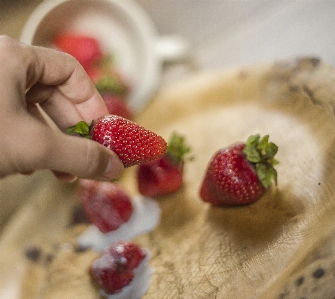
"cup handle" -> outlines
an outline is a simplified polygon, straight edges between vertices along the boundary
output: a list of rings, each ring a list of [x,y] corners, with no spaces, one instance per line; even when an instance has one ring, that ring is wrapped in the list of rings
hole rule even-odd
[[[182,37],[178,35],[166,35],[158,38],[156,44],[156,48],[158,55],[163,64],[176,63],[181,62],[189,59],[190,55],[190,50],[188,42]]]

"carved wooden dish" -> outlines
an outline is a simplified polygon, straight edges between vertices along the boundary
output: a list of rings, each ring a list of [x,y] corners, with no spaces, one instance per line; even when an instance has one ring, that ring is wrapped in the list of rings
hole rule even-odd
[[[310,295],[313,287],[316,298],[326,298],[325,293],[333,294],[334,264],[333,246],[335,205],[335,124],[333,115],[335,98],[335,72],[332,66],[314,58],[303,58],[260,66],[214,73],[201,73],[160,92],[136,121],[167,138],[174,130],[183,133],[192,147],[195,159],[185,165],[185,187],[174,194],[157,199],[162,209],[162,216],[159,226],[152,232],[138,237],[135,241],[150,249],[152,253],[151,265],[155,268],[151,286],[144,298],[247,298],[297,298]],[[38,298],[39,290],[47,278],[44,271],[46,255],[36,263],[26,258],[25,251],[30,246],[39,246],[49,252],[53,245],[71,239],[74,230],[69,230],[72,210],[78,204],[73,185],[59,183],[46,171],[29,178],[11,177],[1,180],[1,202],[8,202],[16,196],[22,196],[20,189],[25,190],[26,198],[3,228],[0,243],[0,299]],[[271,140],[279,146],[278,187],[270,190],[256,203],[244,207],[214,208],[201,200],[198,194],[200,183],[209,160],[216,150],[238,141],[244,141],[250,134],[269,134]],[[88,281],[87,277],[76,284],[70,281],[60,282],[61,293],[47,298],[99,298],[98,294],[87,292],[79,297],[81,284]],[[136,194],[135,168],[129,168],[120,180],[132,194]]]

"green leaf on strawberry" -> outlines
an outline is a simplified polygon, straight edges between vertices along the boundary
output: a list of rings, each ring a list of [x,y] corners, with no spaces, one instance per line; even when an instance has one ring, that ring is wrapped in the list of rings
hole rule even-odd
[[[112,92],[115,94],[123,94],[127,92],[127,88],[120,80],[120,79],[115,76],[113,76],[110,74],[101,77],[95,84],[95,86],[99,93],[104,94],[102,93]]]
[[[90,132],[90,130],[91,126],[85,122],[83,121],[79,121],[76,125],[68,127],[66,131],[67,134],[70,135],[80,135],[81,137],[85,137],[91,139]]]
[[[168,143],[167,151],[166,153],[173,162],[177,164],[185,160],[185,155],[191,152],[191,148],[190,146],[186,144],[184,136],[179,134],[175,132],[173,132]]]
[[[112,93],[116,95],[127,95],[129,88],[128,84],[125,81],[123,77],[115,68],[113,56],[109,54],[103,56],[93,64],[86,70],[89,76],[97,89],[101,94],[108,93]]]
[[[274,180],[276,185],[277,185],[277,172],[273,166],[268,166],[264,164],[260,163],[257,163],[255,167],[256,167],[256,172],[259,179],[264,187],[267,188],[272,184],[272,180]]]
[[[261,139],[259,134],[248,137],[243,152],[246,156],[247,160],[255,164],[256,172],[259,179],[264,187],[267,188],[271,185],[273,179],[277,186],[277,172],[274,167],[278,162],[274,157],[278,151],[278,147],[273,142],[269,142],[269,135],[265,135]]]

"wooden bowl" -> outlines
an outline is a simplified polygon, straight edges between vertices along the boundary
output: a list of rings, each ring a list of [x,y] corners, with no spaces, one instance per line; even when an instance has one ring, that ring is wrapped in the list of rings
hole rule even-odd
[[[333,67],[318,59],[306,57],[257,66],[207,73],[199,73],[167,89],[161,91],[138,118],[137,122],[167,138],[175,130],[185,135],[192,147],[195,159],[187,163],[185,169],[185,186],[176,193],[157,199],[163,212],[157,229],[134,240],[152,251],[151,264],[155,270],[150,288],[144,298],[233,298],[299,298],[314,291],[315,298],[325,298],[327,292],[334,295],[334,280],[335,178],[335,125],[334,121],[335,81],[335,72]],[[0,299],[35,298],[46,278],[41,261],[37,266],[25,257],[24,252],[30,245],[46,248],[60,242],[64,236],[74,239],[67,231],[72,209],[77,203],[74,185],[59,183],[47,172],[41,172],[30,178],[36,185],[27,194],[27,198],[3,229],[0,241]],[[271,140],[279,146],[278,186],[271,188],[257,203],[239,207],[213,207],[201,200],[198,194],[200,183],[209,160],[215,151],[237,141],[244,141],[250,134],[269,134]],[[76,298],[81,285],[68,280],[58,285],[58,291],[63,289],[62,298]],[[121,182],[133,194],[137,194],[135,174],[136,167],[126,170]],[[1,183],[19,190],[22,176],[5,178]],[[3,201],[11,201],[12,194],[8,187],[2,195]]]

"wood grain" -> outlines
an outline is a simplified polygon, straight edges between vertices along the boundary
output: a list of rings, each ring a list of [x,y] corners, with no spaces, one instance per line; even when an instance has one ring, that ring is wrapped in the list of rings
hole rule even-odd
[[[310,57],[224,72],[202,73],[183,81],[158,95],[136,121],[167,138],[175,129],[186,135],[196,158],[185,166],[185,187],[174,194],[157,199],[162,209],[161,221],[155,230],[134,240],[152,251],[151,265],[156,267],[151,286],[144,298],[279,298],[281,291],[298,270],[302,269],[312,261],[320,244],[329,238],[334,228],[333,216],[335,212],[334,193],[335,135],[332,105],[334,89],[334,68],[323,62]],[[270,134],[271,139],[279,145],[278,161],[279,186],[269,190],[263,198],[254,204],[242,207],[214,208],[200,200],[198,190],[206,166],[214,151],[255,133]],[[50,176],[42,189],[38,189],[7,226],[1,238],[0,275],[0,291],[14,294],[5,298],[39,298],[19,294],[20,287],[27,286],[27,278],[32,265],[23,255],[26,246],[32,243],[46,248],[60,241],[60,236],[65,233],[74,241],[73,232],[67,230],[71,207],[77,202],[72,187],[57,182]],[[127,170],[121,180],[131,193],[136,194],[135,167]],[[30,295],[44,283],[42,273],[34,271],[39,278],[28,284]],[[71,284],[70,279],[65,281],[64,290],[72,289],[71,298],[75,298],[80,284],[74,288],[65,287]],[[8,265],[12,265],[10,277],[8,274]]]

